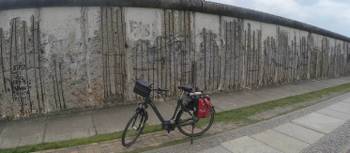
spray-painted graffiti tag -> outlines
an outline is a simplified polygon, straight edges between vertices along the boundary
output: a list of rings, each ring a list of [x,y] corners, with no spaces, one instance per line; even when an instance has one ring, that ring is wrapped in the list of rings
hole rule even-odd
[[[14,65],[12,70],[11,71],[11,81],[13,100],[16,101],[22,101],[29,96],[29,91],[31,87],[31,81],[26,79],[25,75],[21,73],[23,73],[26,69],[26,66],[24,65]]]

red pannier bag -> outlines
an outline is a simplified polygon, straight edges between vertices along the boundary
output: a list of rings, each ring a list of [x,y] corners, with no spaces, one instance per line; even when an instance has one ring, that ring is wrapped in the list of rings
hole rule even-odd
[[[206,97],[202,97],[198,99],[197,113],[197,117],[200,118],[207,118],[210,113],[212,106],[211,102],[210,101],[210,97],[208,96],[204,96]]]

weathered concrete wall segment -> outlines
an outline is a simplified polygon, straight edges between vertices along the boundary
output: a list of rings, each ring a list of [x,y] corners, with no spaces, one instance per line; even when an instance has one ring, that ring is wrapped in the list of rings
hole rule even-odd
[[[132,102],[136,97],[132,92],[134,80],[142,78],[154,83],[155,87],[171,89],[171,95],[175,95],[177,91],[176,86],[183,84],[193,84],[204,90],[209,91],[250,89],[277,84],[283,84],[305,79],[323,79],[337,77],[349,74],[350,58],[350,46],[348,38],[340,35],[321,33],[315,33],[301,29],[242,18],[236,18],[222,15],[202,13],[188,10],[164,9],[132,7],[43,7],[23,9],[8,9],[0,11],[0,94],[0,112],[1,118],[17,118],[74,108],[99,107]]]
[[[214,14],[223,16],[227,16],[246,19],[285,26],[320,34],[339,39],[349,41],[349,37],[344,36],[327,30],[297,21],[266,13],[248,9],[234,6],[215,3],[202,0],[0,0],[0,10],[16,9],[31,8],[54,7],[96,7],[94,6],[109,7],[117,6],[120,7],[131,7],[154,8],[180,10],[182,10]]]

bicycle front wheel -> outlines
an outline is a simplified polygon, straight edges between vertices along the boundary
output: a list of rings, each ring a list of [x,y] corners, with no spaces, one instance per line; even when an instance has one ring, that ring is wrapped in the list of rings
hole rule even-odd
[[[143,111],[138,111],[129,121],[126,126],[123,132],[122,137],[122,145],[126,147],[128,147],[135,143],[137,139],[142,133],[145,126],[145,124],[148,118],[147,112]]]
[[[176,121],[177,127],[181,133],[187,136],[193,137],[202,135],[203,134],[210,129],[214,121],[215,112],[214,108],[211,108],[207,118],[197,118],[193,111],[186,111],[182,110],[178,113]]]

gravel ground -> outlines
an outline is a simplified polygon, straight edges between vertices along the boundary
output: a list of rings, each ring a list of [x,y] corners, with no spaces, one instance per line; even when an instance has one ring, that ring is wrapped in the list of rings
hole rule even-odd
[[[312,106],[302,109],[265,121],[261,122],[241,128],[221,133],[213,136],[207,137],[193,141],[195,142],[192,145],[188,142],[171,146],[166,147],[154,150],[147,151],[146,153],[192,153],[207,149],[212,148],[219,145],[223,142],[238,138],[247,135],[252,135],[275,127],[279,125],[283,124],[292,120],[303,116],[311,112],[313,112],[328,106],[342,100],[350,97],[350,93],[349,93],[332,98],[327,99],[322,102]],[[323,138],[315,144],[304,150],[307,152],[319,152],[317,153],[323,152],[322,148],[325,149],[330,148],[323,153],[339,153],[344,150],[346,145],[350,140],[350,123],[346,123],[330,134],[330,135]]]
[[[303,150],[302,153],[345,153],[349,152],[350,146],[350,121],[349,121],[345,123],[345,124],[338,128],[334,131],[320,139],[319,141],[311,145]]]

